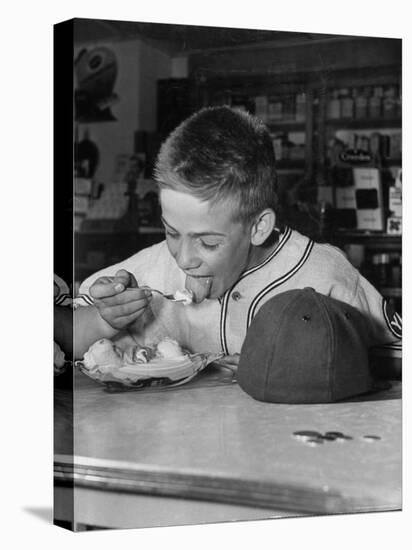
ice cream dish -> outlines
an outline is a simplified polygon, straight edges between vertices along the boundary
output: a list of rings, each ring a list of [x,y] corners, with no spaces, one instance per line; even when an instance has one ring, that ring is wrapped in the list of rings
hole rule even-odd
[[[218,358],[220,354],[191,353],[185,349],[174,339],[165,337],[156,344],[148,345],[131,345],[124,351],[120,350],[113,342],[107,339],[101,339],[91,346],[82,361],[76,361],[74,365],[91,378],[105,385],[108,391],[123,391],[127,388],[135,390],[151,387],[178,385],[188,382],[210,363]]]

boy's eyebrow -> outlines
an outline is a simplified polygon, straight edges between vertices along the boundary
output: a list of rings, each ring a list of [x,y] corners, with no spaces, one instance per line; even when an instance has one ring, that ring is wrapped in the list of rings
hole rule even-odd
[[[226,236],[226,234],[220,232],[210,231],[204,231],[206,232],[201,232],[189,233],[189,236],[194,237],[205,236],[209,235],[220,236]],[[168,224],[166,220],[161,215],[161,220],[165,226],[166,226],[170,229],[178,233],[178,231],[169,224]]]

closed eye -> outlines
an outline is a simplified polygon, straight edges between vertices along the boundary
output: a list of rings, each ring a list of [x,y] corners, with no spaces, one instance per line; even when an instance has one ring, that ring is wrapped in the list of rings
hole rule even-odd
[[[218,248],[220,244],[221,243],[217,243],[211,244],[207,243],[202,240],[200,240],[201,245],[206,249],[209,250],[214,250]]]
[[[216,243],[210,243],[206,241],[201,238],[198,238],[198,241],[203,248],[207,250],[213,250],[217,249],[220,245],[221,244],[220,242]],[[166,236],[170,238],[175,240],[180,238],[180,234],[179,233],[170,231],[171,230],[166,227],[165,228],[165,232]]]

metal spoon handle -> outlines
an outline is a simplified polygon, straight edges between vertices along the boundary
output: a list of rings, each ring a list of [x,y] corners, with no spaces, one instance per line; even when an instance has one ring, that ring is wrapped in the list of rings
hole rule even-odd
[[[161,291],[157,289],[154,289],[150,287],[146,286],[141,286],[143,287],[134,288],[127,287],[126,290],[136,290],[138,289],[147,290],[158,293],[164,297],[166,299],[176,302],[182,302],[186,300],[182,299],[176,299],[173,294],[166,294]]]

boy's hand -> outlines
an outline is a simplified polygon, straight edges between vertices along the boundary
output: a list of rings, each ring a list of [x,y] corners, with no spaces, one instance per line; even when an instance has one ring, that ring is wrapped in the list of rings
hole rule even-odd
[[[125,270],[119,270],[114,277],[101,277],[94,282],[90,289],[90,293],[94,300],[94,303],[102,318],[113,328],[119,330],[124,329],[142,315],[148,305],[151,295],[151,291],[140,289],[134,276]]]
[[[237,371],[240,358],[240,353],[236,353],[232,355],[226,355],[217,361],[221,365],[225,366],[234,372],[236,372]]]

